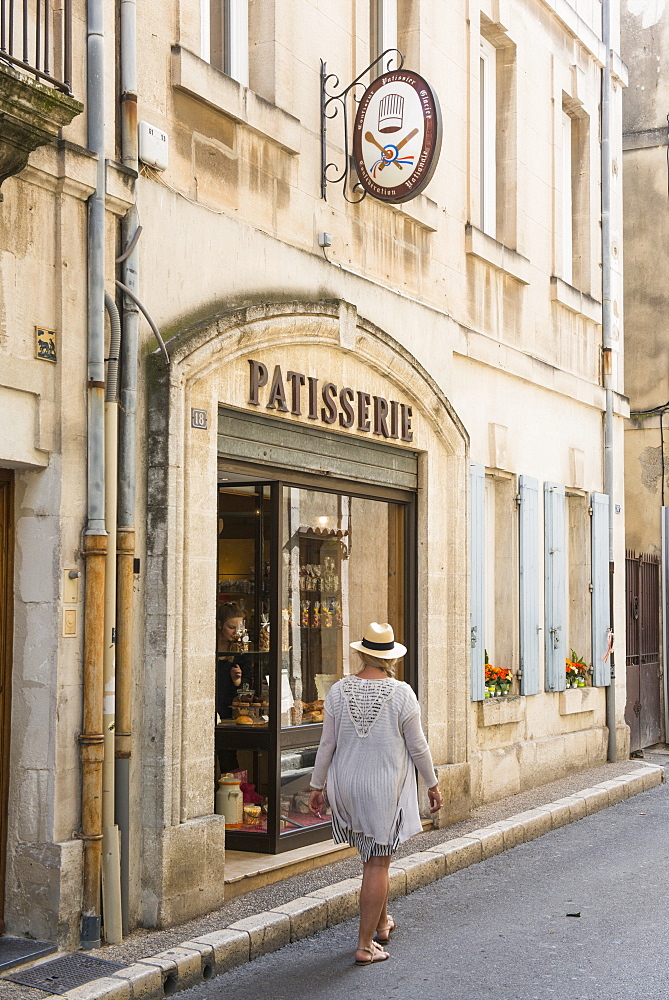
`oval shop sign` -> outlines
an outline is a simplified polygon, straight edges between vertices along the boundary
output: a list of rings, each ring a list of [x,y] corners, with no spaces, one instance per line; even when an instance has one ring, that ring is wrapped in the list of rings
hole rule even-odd
[[[399,70],[381,76],[375,80],[362,96],[355,119],[353,142],[353,155],[360,183],[369,194],[382,201],[397,203],[410,200],[422,191],[431,179],[439,156],[442,135],[440,107],[436,95],[428,83],[419,75],[411,71]]]

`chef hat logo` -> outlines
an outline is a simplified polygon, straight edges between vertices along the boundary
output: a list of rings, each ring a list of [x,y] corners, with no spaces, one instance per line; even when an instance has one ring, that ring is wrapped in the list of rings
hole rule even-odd
[[[401,130],[403,123],[404,103],[404,99],[399,93],[391,93],[382,98],[379,105],[378,131],[382,133],[391,133]]]

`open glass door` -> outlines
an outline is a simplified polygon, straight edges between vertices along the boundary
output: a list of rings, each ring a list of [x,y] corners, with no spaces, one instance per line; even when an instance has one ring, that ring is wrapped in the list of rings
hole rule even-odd
[[[406,505],[348,494],[284,485],[281,502],[282,522],[281,596],[282,648],[280,691],[280,812],[279,833],[283,848],[323,838],[323,823],[308,812],[309,785],[323,723],[324,699],[335,681],[362,668],[358,656],[348,644],[362,636],[369,621],[392,622],[398,642],[405,642],[405,527]],[[404,664],[399,663],[398,675],[402,680]]]

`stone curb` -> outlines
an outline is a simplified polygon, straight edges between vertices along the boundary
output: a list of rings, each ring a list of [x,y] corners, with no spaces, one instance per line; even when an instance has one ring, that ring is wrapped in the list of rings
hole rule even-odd
[[[138,962],[103,979],[99,979],[63,994],[63,1000],[158,1000],[199,984],[244,963],[355,916],[358,911],[361,878],[351,878],[313,892],[256,915],[238,921],[224,929],[201,936]],[[537,808],[519,814],[393,862],[390,867],[390,897],[394,898],[407,894],[434,881],[601,810],[662,783],[665,779],[664,767],[644,763],[639,769]]]

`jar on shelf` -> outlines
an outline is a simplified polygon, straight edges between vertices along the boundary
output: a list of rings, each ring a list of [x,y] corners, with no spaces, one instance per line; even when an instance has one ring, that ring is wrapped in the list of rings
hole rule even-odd
[[[243,794],[240,787],[241,779],[230,773],[221,775],[219,779],[215,799],[215,813],[225,816],[225,827],[240,827],[244,820],[244,811]]]

